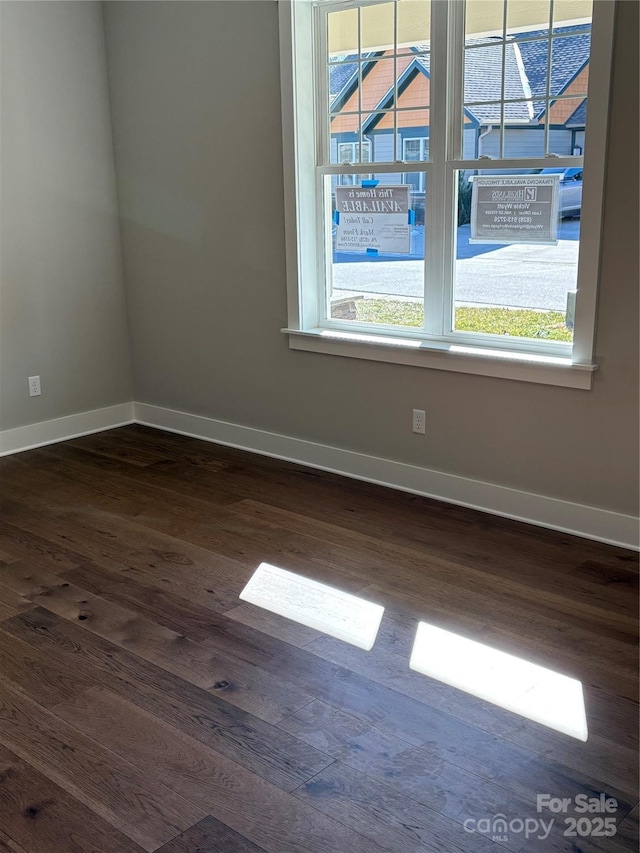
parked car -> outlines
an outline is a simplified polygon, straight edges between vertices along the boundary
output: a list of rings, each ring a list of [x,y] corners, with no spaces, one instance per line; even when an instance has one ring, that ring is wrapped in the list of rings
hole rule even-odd
[[[559,191],[559,210],[561,218],[567,218],[580,215],[581,209],[583,174],[583,169],[574,167],[572,168],[545,168],[537,171],[540,174],[560,174]]]

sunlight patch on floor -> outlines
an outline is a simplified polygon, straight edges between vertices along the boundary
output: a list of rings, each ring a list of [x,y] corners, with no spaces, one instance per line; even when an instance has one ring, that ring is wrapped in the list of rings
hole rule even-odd
[[[587,740],[588,732],[582,685],[580,681],[424,622],[419,622],[410,662],[410,668],[422,674],[438,680],[541,724],[583,741]]]
[[[384,607],[324,584],[263,562],[258,568],[240,594],[241,599],[368,651],[373,647],[384,611]]]

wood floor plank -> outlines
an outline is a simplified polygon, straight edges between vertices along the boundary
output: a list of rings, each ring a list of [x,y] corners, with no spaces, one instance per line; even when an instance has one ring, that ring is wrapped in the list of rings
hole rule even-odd
[[[192,544],[99,511],[62,510],[47,514],[36,509],[26,514],[15,501],[12,505],[14,524],[28,531],[34,529],[45,532],[51,541],[64,543],[80,552],[74,563],[65,568],[72,568],[88,561],[120,573],[134,576],[139,582],[151,587],[161,587],[180,594],[189,600],[222,612],[237,605],[238,595],[252,574],[252,569],[232,559]]]
[[[223,623],[212,639],[202,644],[214,647],[222,643],[235,654],[259,661],[262,667],[275,675],[286,672],[288,677],[317,697],[336,705],[388,732],[418,745],[440,746],[439,740],[425,739],[425,731],[442,733],[442,743],[449,743],[454,729],[459,733],[453,737],[455,751],[462,750],[455,760],[473,771],[480,762],[483,772],[489,770],[496,737],[481,726],[489,726],[492,718],[502,719],[502,715],[515,716],[454,689],[429,680],[427,688],[421,685],[428,680],[411,672],[420,682],[419,699],[403,690],[397,691],[376,683],[383,671],[385,684],[395,685],[392,670],[369,668],[370,655],[341,643],[342,655],[350,661],[348,666],[311,662],[307,649],[296,649],[271,638],[260,638],[247,629],[242,632]],[[544,727],[517,718],[518,723],[512,723],[513,731],[526,730],[530,746],[540,751],[539,740],[544,744],[545,755],[560,755],[560,764],[565,758],[575,777],[584,775],[587,785],[595,781],[626,792],[626,800],[638,791],[633,752],[618,745],[593,741],[586,752],[582,744],[565,737],[549,735]],[[428,694],[430,690],[441,697],[459,693],[456,701],[470,704],[479,718],[481,729],[439,707]],[[511,741],[501,743],[520,764],[536,757],[528,748],[523,751]],[[407,670],[407,661],[395,664],[398,671]],[[484,755],[490,761],[486,768],[481,763]]]
[[[237,708],[220,698],[170,673],[95,635],[89,635],[78,627],[39,607],[24,617],[16,617],[3,625],[6,630],[83,677],[91,677],[102,685],[255,773],[262,778],[290,792],[334,760],[322,750],[310,747],[298,739]]]
[[[226,617],[237,621],[241,624],[259,631],[267,635],[296,646],[303,647],[322,636],[320,632],[279,616],[263,609],[250,604],[245,603],[224,612]]]
[[[221,506],[234,503],[242,498],[228,485],[222,488],[218,485],[216,472],[228,468],[228,463],[202,453],[202,443],[195,449],[185,455],[185,463],[190,467],[194,466],[207,472],[207,480],[200,484],[182,485],[175,477],[172,470],[175,454],[175,442],[170,438],[167,443],[172,457],[170,461],[158,461],[145,467],[129,465],[117,459],[116,455],[101,459],[92,447],[78,448],[71,442],[60,445],[49,446],[42,451],[47,457],[47,470],[69,474],[68,469],[60,467],[60,460],[64,459],[66,463],[72,462],[76,476],[80,470],[76,465],[90,467],[99,466],[107,469],[110,474],[117,474],[131,485],[135,482],[144,487],[167,491],[190,499],[196,498]],[[149,441],[143,441],[147,449],[151,446]]]
[[[603,789],[608,786],[588,776],[558,767],[553,763],[548,767],[535,761],[531,753],[519,751],[506,743],[495,744],[494,738],[488,738],[480,731],[408,697],[404,699],[394,692],[350,675],[348,670],[317,662],[314,667],[310,665],[308,652],[290,647],[285,657],[288,675],[300,677],[305,685],[311,686],[311,681],[317,681],[317,691],[330,701],[334,700],[393,734],[407,738],[417,745],[425,745],[428,749],[472,772],[480,768],[482,775],[499,782],[504,776],[504,766],[516,766],[527,769],[519,783],[520,796],[532,798],[537,790],[573,786],[582,790],[600,784]],[[278,645],[276,641],[247,643],[244,637],[245,645],[244,653],[254,657],[261,665],[276,674],[280,665],[274,651]],[[628,799],[630,795],[621,794],[609,784],[620,800]],[[235,627],[223,638],[230,645]],[[431,736],[425,741],[425,731]]]
[[[0,588],[0,622],[23,611],[32,608],[33,604],[23,597],[14,593],[6,588]],[[0,565],[0,572],[2,568]]]
[[[13,556],[12,562],[4,565],[3,570],[17,561],[36,558],[41,563],[48,562],[51,571],[62,571],[77,567],[82,560],[78,559],[79,555],[64,547],[59,546],[36,534],[25,531],[0,519],[0,537],[8,546]]]
[[[157,773],[159,768],[166,784],[235,831],[272,853],[326,853],[327,849],[349,850],[355,853],[372,853],[380,849],[378,845],[337,823],[333,823],[299,800],[264,781],[170,726],[102,688],[93,688],[72,701],[57,706],[57,713],[88,735],[106,737],[115,752],[130,759],[145,773]],[[127,726],[119,725],[118,719],[127,719]]]
[[[135,578],[106,570],[96,566],[86,565],[63,574],[59,575],[77,587],[90,592],[97,597],[144,614],[149,619],[197,642],[208,639],[216,628],[218,619],[211,610],[188,601],[169,591],[154,589],[138,583]]]
[[[264,853],[264,848],[259,847],[209,815],[199,823],[160,849],[155,853]]]
[[[566,656],[573,652],[572,658],[579,666],[590,667],[597,662],[601,663],[604,676],[628,666],[637,656],[637,633],[633,638],[635,642],[618,643],[615,639],[604,645],[600,637],[593,635],[593,625],[585,630],[546,616],[540,609],[540,591],[533,596],[530,588],[512,578],[508,582],[500,577],[493,577],[490,572],[467,568],[454,563],[422,554],[418,551],[394,545],[385,547],[371,537],[346,532],[341,543],[337,541],[340,532],[329,525],[317,523],[310,531],[324,542],[333,540],[333,550],[342,555],[346,566],[352,571],[359,571],[344,544],[349,543],[367,555],[366,570],[370,575],[374,573],[415,599],[424,599],[452,617],[461,613],[475,616],[477,624],[507,631],[517,621],[518,634],[508,633],[509,639],[522,645],[525,638],[538,649],[543,639],[551,653],[557,656],[558,644]],[[297,531],[305,528],[305,519],[294,514],[278,512],[251,501],[242,501],[231,508],[230,512],[282,524]],[[633,592],[621,598],[629,603],[634,629],[636,624],[636,596]],[[601,598],[597,584],[591,584],[583,591],[590,605],[596,594]],[[367,593],[380,594],[375,588],[369,588]],[[620,592],[615,590],[616,597],[620,599]]]
[[[101,818],[50,780],[0,745],[0,851],[11,851],[15,853],[94,853],[142,853],[143,848]],[[6,834],[6,840],[4,844],[1,836]]]
[[[405,661],[389,652],[365,654],[326,637],[318,642],[323,649],[334,648],[339,652],[330,659],[344,667],[344,673],[356,671],[374,680],[379,672],[386,672],[386,683],[418,701],[443,708],[463,720],[471,720],[482,727],[501,726],[502,734],[536,752],[552,755],[573,768],[624,790],[633,790],[635,775],[633,752],[626,747],[604,743],[593,736],[586,747],[492,706],[449,687],[427,679],[415,673],[408,672]],[[235,659],[254,659],[276,676],[281,676],[284,671],[303,680],[302,689],[317,692],[322,689],[308,674],[314,669],[304,652],[297,652],[278,641],[262,637],[253,630],[232,626],[216,613],[206,617],[211,639],[204,644],[215,650],[228,649]],[[176,606],[168,617],[177,631],[187,631],[190,623],[188,612]],[[145,613],[144,595],[132,585],[129,594],[137,600],[139,609]],[[101,589],[100,578],[93,574],[93,581]],[[328,676],[335,676],[335,672],[325,667]],[[109,584],[106,577],[102,585]],[[317,642],[308,647],[313,650]],[[75,577],[82,578],[82,571]]]
[[[419,703],[443,708],[464,721],[473,713],[475,722],[482,727],[502,725],[508,727],[511,739],[522,741],[528,749],[551,755],[578,771],[626,791],[634,792],[635,778],[633,752],[619,745],[604,743],[593,737],[587,747],[551,732],[536,724],[531,724],[512,715],[454,689],[409,672],[405,661],[398,659],[388,660],[390,653],[383,656],[364,653],[327,638],[317,642],[338,649],[339,655],[330,662],[340,664],[339,669],[312,661],[307,651],[293,648],[275,639],[267,638],[251,629],[233,625],[216,613],[209,620],[213,636],[201,645],[212,649],[215,654],[226,648],[235,660],[253,660],[274,676],[281,677],[286,672],[302,689],[331,701],[331,691],[338,675],[342,685],[349,673],[358,672],[370,680],[359,683],[363,704],[380,690],[373,683],[381,671],[386,673],[385,681]],[[466,730],[479,738],[481,734],[473,728]],[[395,697],[390,707],[397,707],[399,698]],[[325,676],[318,681],[317,677],[320,672]],[[180,624],[173,626],[185,630]]]
[[[487,813],[535,814],[535,804],[512,794],[503,788],[432,754],[373,728],[361,732],[355,719],[323,703],[312,703],[278,725],[311,744],[324,743],[327,750],[339,762],[390,787],[397,793],[406,795],[416,802],[427,806],[436,804],[439,813],[461,824],[467,819]]]
[[[16,690],[0,676],[0,743],[30,764],[108,822],[122,831],[146,850],[152,851],[208,814],[189,803],[178,793],[164,786],[153,773],[144,774],[132,764],[64,723],[60,717],[46,710]]]
[[[562,767],[529,762],[526,772],[517,776],[528,776],[533,785],[512,784],[504,772],[504,766],[515,770],[523,756],[505,750],[500,757],[505,766],[495,765],[491,785],[486,782],[486,770],[481,771],[482,779],[477,776],[478,767],[482,762],[481,755],[477,766],[467,763],[464,773],[456,764],[452,765],[436,753],[413,747],[372,727],[364,727],[359,721],[324,703],[314,702],[280,723],[280,727],[333,756],[340,762],[426,805],[437,803],[438,811],[462,823],[468,818],[479,818],[502,813],[524,818],[537,818],[537,793],[549,790],[562,791],[573,800],[578,792],[589,797],[592,791],[601,790],[596,782],[590,783]],[[620,815],[626,815],[631,802],[620,800]],[[454,763],[460,761],[460,756],[449,756]]]
[[[130,466],[137,466],[146,467],[155,463],[168,460],[171,458],[168,454],[137,441],[125,430],[104,433],[99,433],[75,439],[69,444],[73,447],[123,462]]]
[[[4,569],[0,577],[0,585],[4,585],[62,617],[80,625],[86,630],[113,642],[201,687],[224,690],[226,700],[265,720],[276,722],[310,701],[312,697],[283,680],[278,684],[258,666],[229,655],[222,649],[213,650],[203,643],[195,643],[182,634],[151,621],[135,611],[110,602],[47,572],[33,570],[27,565],[14,563]]]
[[[477,834],[466,833],[462,824],[445,818],[436,811],[407,801],[405,796],[357,771],[337,762],[294,792],[300,799],[367,836],[371,843],[379,841],[391,850],[412,853],[419,851],[428,853],[497,853],[500,848],[489,839]]]
[[[0,625],[0,672],[3,678],[10,681],[28,696],[39,704],[47,707],[70,697],[95,684],[90,678],[81,676],[72,668],[60,663],[56,659],[36,651],[33,647],[2,630]]]
[[[3,832],[0,827],[0,853],[31,853],[31,851],[28,851]],[[33,853],[39,853],[36,847]]]
[[[640,835],[640,804],[636,804],[634,808],[620,823],[617,827],[617,836],[619,841],[624,844],[628,845],[630,850],[637,851],[639,847]]]

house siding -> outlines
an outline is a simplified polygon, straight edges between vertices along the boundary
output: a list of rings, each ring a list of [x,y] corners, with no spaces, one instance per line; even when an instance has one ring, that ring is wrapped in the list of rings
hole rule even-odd
[[[505,157],[517,158],[538,157],[544,156],[544,129],[536,127],[524,127],[522,128],[508,128],[505,135]],[[572,132],[568,130],[551,128],[549,134],[549,147],[551,151],[559,155],[568,155],[572,153]],[[482,154],[497,158],[500,156],[499,142],[500,136],[497,130],[482,138]]]

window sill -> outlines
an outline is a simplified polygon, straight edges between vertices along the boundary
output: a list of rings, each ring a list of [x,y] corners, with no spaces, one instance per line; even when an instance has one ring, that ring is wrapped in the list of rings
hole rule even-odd
[[[286,328],[281,331],[289,336],[289,345],[291,349],[449,371],[587,390],[591,390],[593,374],[597,369],[597,364],[574,364],[567,358],[492,350],[484,350],[469,346],[430,342],[408,338],[395,338],[322,329],[300,330]]]

